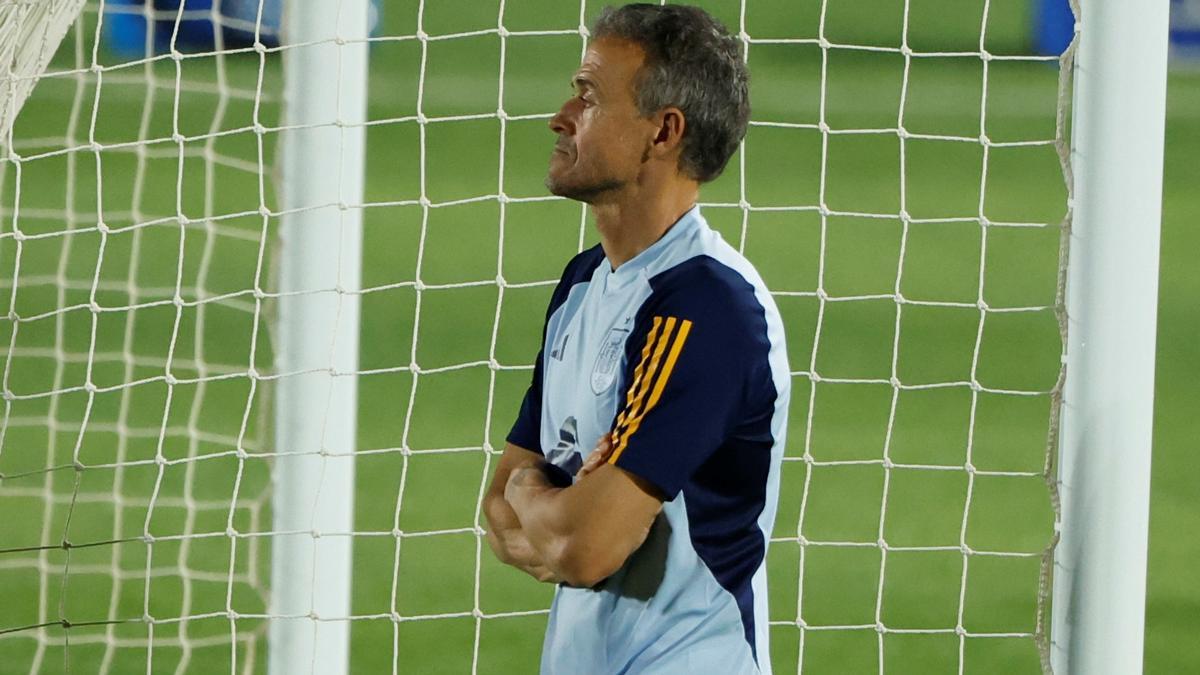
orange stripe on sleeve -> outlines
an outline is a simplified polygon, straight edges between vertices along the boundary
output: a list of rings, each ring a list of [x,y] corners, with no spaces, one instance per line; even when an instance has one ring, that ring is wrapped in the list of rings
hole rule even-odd
[[[613,441],[614,448],[618,448],[627,432],[628,424],[632,419],[636,419],[656,376],[660,361],[671,339],[673,330],[677,320],[673,317],[667,317],[664,322],[662,332],[657,336],[648,366],[638,386],[631,386],[626,409],[622,413],[626,420],[620,421],[614,434]]]
[[[637,431],[643,418],[658,402],[676,363],[692,327],[692,322],[684,319],[673,338],[669,354],[661,372],[656,374],[652,393],[644,408],[629,421],[627,430],[622,435],[619,441],[614,441],[614,451],[608,463],[615,463],[628,444],[628,439]],[[656,349],[656,361],[658,355]]]
[[[627,393],[626,407],[622,409],[614,427],[618,428],[623,425],[627,414],[634,399],[635,392],[642,379],[645,367],[648,361],[658,335],[658,331],[662,323],[662,318],[655,316],[638,364],[635,369],[634,376]]]

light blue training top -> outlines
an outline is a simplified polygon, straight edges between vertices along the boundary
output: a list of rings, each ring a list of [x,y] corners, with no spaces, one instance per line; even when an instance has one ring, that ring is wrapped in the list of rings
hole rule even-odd
[[[754,268],[710,227],[694,206],[656,243],[613,271],[599,245],[579,254],[567,266],[552,298],[532,381],[508,440],[519,447],[541,452],[567,485],[603,433],[614,432],[612,463],[656,486],[666,498],[645,542],[614,575],[592,588],[557,587],[540,662],[543,675],[676,674],[770,674],[765,555],[776,512],[790,385],[783,328],[775,303]]]

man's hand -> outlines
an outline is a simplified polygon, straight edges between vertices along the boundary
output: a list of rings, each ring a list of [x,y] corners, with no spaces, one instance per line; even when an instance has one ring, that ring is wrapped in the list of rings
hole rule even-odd
[[[535,465],[540,461],[540,455],[510,444],[501,458],[491,485],[484,499],[484,513],[489,525],[487,536],[488,544],[499,560],[528,574],[539,581],[557,583],[562,581],[545,563],[543,558],[531,544],[510,504],[504,498],[504,489],[510,477],[524,468]]]
[[[505,529],[499,529],[494,526],[489,531],[489,541],[498,558],[504,563],[523,571],[541,582],[558,583],[563,581],[546,566],[540,554],[535,550],[525,534],[520,528],[518,523],[516,527]]]

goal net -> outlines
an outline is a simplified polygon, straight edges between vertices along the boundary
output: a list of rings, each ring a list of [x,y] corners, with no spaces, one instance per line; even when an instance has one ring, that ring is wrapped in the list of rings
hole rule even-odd
[[[279,625],[295,625],[320,652],[331,629],[349,632],[349,672],[533,672],[553,590],[497,563],[487,549],[479,502],[529,378],[549,294],[569,256],[597,241],[585,208],[547,195],[542,184],[552,137],[545,124],[564,98],[600,2],[381,2],[371,10],[371,38],[341,33],[349,0],[337,1],[329,39],[303,40],[279,28],[279,2],[222,0],[31,2],[0,2],[5,137],[0,142],[0,344],[4,345],[0,434],[0,660],[6,672],[265,672]],[[752,126],[724,175],[701,192],[705,218],[756,265],[774,294],[786,326],[794,389],[778,516],[768,556],[771,656],[776,672],[1047,671],[1049,568],[1057,517],[1053,462],[1061,387],[1063,235],[1069,222],[1066,110],[1071,56],[1032,55],[1025,37],[1023,4],[1014,0],[923,0],[778,2],[711,0],[699,2],[741,38],[752,77]],[[282,261],[324,222],[336,232],[325,264],[307,272]],[[363,119],[346,94],[353,49],[370,50]],[[287,140],[311,129],[333,131],[330,160],[310,159]],[[322,336],[316,365],[288,366],[288,350],[306,330]],[[324,92],[333,103],[327,122],[304,121],[295,100]],[[335,500],[354,507],[348,526],[324,527],[314,514]],[[338,63],[329,79],[287,81],[317,56]],[[320,377],[316,405],[299,411],[287,387]],[[312,460],[306,491],[295,492],[287,465],[294,453]],[[329,613],[314,597],[348,583],[347,610]],[[277,582],[299,558],[307,561],[284,601]],[[328,441],[328,430],[358,417],[349,444]],[[318,542],[340,542],[343,568],[321,556]],[[328,301],[328,314],[308,315],[288,302]],[[357,358],[334,356],[357,337]],[[331,184],[334,198],[304,196]],[[361,219],[361,256],[352,246]]]

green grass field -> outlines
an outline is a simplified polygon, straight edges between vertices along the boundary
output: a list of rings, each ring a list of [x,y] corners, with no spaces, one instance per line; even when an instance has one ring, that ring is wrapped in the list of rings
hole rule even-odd
[[[224,534],[229,523],[242,535],[270,531],[270,385],[251,386],[247,367],[271,372],[270,331],[252,345],[256,285],[271,290],[278,217],[261,218],[253,102],[258,56],[183,59],[178,76],[187,85],[174,112],[175,63],[155,63],[150,97],[139,67],[42,81],[14,128],[21,160],[0,162],[0,333],[9,401],[0,456],[0,673],[264,672],[269,539]],[[785,318],[794,377],[788,448],[775,535],[769,558],[772,621],[771,657],[778,672],[850,673],[1039,673],[1038,649],[1032,637],[959,637],[952,632],[1030,634],[1037,618],[1039,558],[1054,525],[1050,495],[1042,479],[1051,399],[992,390],[1049,391],[1058,375],[1060,343],[1053,311],[980,313],[977,298],[996,308],[1053,306],[1066,189],[1053,147],[984,147],[977,142],[900,138],[895,134],[830,134],[807,128],[755,126],[724,176],[703,191],[706,218],[759,267]],[[352,673],[535,673],[545,614],[553,591],[497,563],[475,532],[478,493],[490,465],[483,446],[500,447],[528,380],[527,369],[424,371],[495,358],[503,366],[528,366],[537,350],[549,285],[496,287],[554,280],[571,254],[597,240],[576,203],[538,200],[552,139],[543,119],[502,121],[492,118],[427,123],[405,120],[369,126],[361,337],[357,474],[353,580]],[[1188,672],[1200,659],[1193,645],[1200,591],[1190,573],[1196,553],[1195,471],[1198,274],[1185,256],[1200,245],[1193,225],[1200,211],[1200,75],[1181,72],[1171,78],[1164,207],[1155,462],[1146,639],[1146,672]],[[909,133],[976,138],[1002,142],[1053,139],[1058,69],[1039,63],[992,61],[982,105],[983,64],[978,57],[914,58],[901,114]],[[755,121],[816,124],[822,105],[832,130],[896,128],[906,63],[900,54],[830,49],[823,91],[819,46],[754,43],[749,53]],[[494,113],[499,103],[501,37],[491,34],[429,42],[423,78],[418,40],[379,42],[372,47],[369,118],[378,122],[417,115],[433,118]],[[502,108],[511,116],[551,113],[560,104],[581,51],[579,35],[506,38]],[[913,1],[907,40],[918,51],[977,50],[983,2]],[[829,2],[825,35],[834,43],[899,46],[903,2]],[[755,38],[815,38],[820,3],[750,3],[745,30]],[[421,27],[431,35],[495,28],[499,4],[428,3]],[[508,31],[573,29],[579,4],[509,0],[503,18]],[[992,2],[985,42],[997,54],[1026,54],[1026,2]],[[417,29],[416,1],[387,2],[381,35],[413,35]],[[279,125],[279,63],[268,56],[260,123]],[[87,65],[94,13],[82,44],[64,43],[55,64],[71,69],[77,45]],[[736,27],[740,2],[700,3]],[[234,96],[222,102],[212,87],[221,69]],[[962,555],[963,541],[973,550],[1033,554],[1027,557]],[[959,383],[938,388],[894,390],[892,371],[904,385]],[[262,151],[270,164],[279,132],[267,131]],[[518,200],[442,204],[499,193]],[[261,196],[270,209],[279,208],[269,179]],[[266,330],[274,301],[267,299],[258,320]],[[256,270],[265,225],[264,270]],[[170,138],[177,122],[185,152]]]

